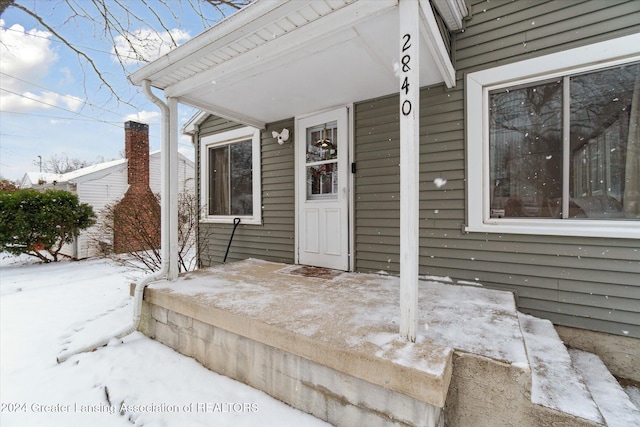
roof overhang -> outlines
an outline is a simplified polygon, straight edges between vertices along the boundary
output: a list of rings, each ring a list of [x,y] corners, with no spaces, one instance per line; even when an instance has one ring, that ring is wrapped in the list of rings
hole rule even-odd
[[[260,128],[267,123],[397,92],[399,87],[396,69],[399,63],[400,32],[397,0],[292,0],[280,1],[258,0],[181,46],[132,74],[129,79],[137,86],[147,79],[153,87],[164,90],[165,96],[215,115]],[[455,86],[455,73],[428,0],[421,0],[420,86],[444,83],[448,86]],[[437,0],[437,4],[452,4],[452,10],[460,11],[459,4],[464,0]],[[455,18],[450,18],[447,25],[455,26]]]
[[[452,31],[459,31],[463,29],[463,21],[468,15],[468,11],[465,0],[432,0],[433,3],[446,23],[448,28]]]
[[[182,129],[182,133],[188,135],[194,135],[198,130],[200,125],[206,120],[210,113],[205,111],[201,110],[195,114],[184,124]]]

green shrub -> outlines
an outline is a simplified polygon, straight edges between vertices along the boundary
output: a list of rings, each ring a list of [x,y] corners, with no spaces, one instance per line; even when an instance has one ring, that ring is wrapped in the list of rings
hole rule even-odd
[[[89,227],[95,223],[95,215],[91,206],[85,203],[80,203],[76,195],[62,190],[49,190],[42,192],[31,189],[25,189],[12,192],[0,191],[0,251],[5,251],[18,255],[24,253],[34,256],[45,262],[58,261],[58,255],[64,243],[71,243],[73,239],[80,231]]]

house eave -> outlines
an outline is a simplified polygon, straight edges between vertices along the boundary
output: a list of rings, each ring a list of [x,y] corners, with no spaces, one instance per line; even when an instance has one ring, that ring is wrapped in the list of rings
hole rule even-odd
[[[187,42],[134,72],[129,76],[129,80],[135,85],[141,85],[143,80],[150,80],[155,88],[163,89],[167,86],[158,85],[158,78],[166,74],[172,68],[179,68],[185,61],[189,61],[191,56],[201,55],[207,51],[217,48],[228,40],[237,37],[237,33],[245,26],[255,22],[268,13],[282,6],[280,2],[254,1]]]
[[[127,164],[126,159],[120,159],[114,164],[105,168],[96,170],[82,174],[77,174],[77,175],[67,179],[64,181],[72,184],[80,184],[85,182],[97,180],[109,175],[119,170],[126,168]]]
[[[190,118],[184,125],[181,130],[182,134],[193,136],[197,132],[200,125],[206,120],[210,113],[203,111],[199,111]]]
[[[469,12],[465,0],[432,0],[432,2],[442,17],[449,29],[454,32],[461,31],[464,27],[464,19],[468,16]]]
[[[268,122],[393,93],[398,90],[396,67],[399,62],[398,46],[397,0],[360,1],[356,0],[337,0],[329,2],[297,1],[270,2],[258,0],[180,47],[132,74],[129,79],[136,85],[147,79],[152,86],[162,90],[167,98],[174,98],[179,102],[236,122],[263,129]],[[443,83],[450,87],[455,84],[455,72],[434,19],[425,19],[421,33],[424,38],[420,82],[422,86]],[[426,0],[422,0],[422,16],[432,17],[431,4]],[[458,0],[443,0],[454,3]]]

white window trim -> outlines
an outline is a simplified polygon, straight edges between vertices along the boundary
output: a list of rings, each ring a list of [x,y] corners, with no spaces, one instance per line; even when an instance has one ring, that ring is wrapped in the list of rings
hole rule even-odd
[[[240,218],[242,224],[258,225],[262,225],[261,178],[260,130],[256,128],[247,126],[229,131],[203,137],[200,145],[201,179],[200,177],[201,189],[201,205],[204,209],[200,222],[207,223],[233,223],[234,218]],[[229,215],[208,215],[207,203],[208,205],[209,183],[209,159],[208,152],[209,148],[241,141],[249,139],[252,139],[252,182],[253,204],[253,216]]]
[[[489,185],[489,122],[488,101],[489,91],[497,88],[521,84],[618,65],[640,60],[640,33],[611,40],[467,74],[465,81],[466,118],[467,224],[464,231],[471,232],[529,234],[591,237],[603,237],[640,239],[640,221],[631,220],[617,221],[598,220],[490,218]]]

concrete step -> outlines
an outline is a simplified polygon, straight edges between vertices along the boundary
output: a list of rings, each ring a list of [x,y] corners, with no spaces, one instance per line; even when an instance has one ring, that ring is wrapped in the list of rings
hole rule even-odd
[[[640,384],[635,383],[633,384],[622,384],[625,391],[636,408],[640,409]]]
[[[583,379],[573,366],[571,358],[564,344],[550,321],[527,315],[522,313],[518,313],[519,319],[532,374],[532,384],[531,397],[532,403],[580,418],[599,425],[604,425],[604,419]]]
[[[597,355],[579,350],[570,349],[569,353],[576,369],[584,380],[593,398],[605,420],[607,426],[612,427],[617,427],[640,426],[640,411],[632,402],[622,387]]]

